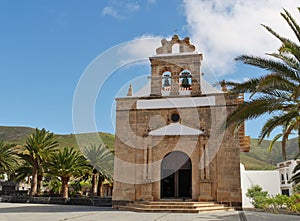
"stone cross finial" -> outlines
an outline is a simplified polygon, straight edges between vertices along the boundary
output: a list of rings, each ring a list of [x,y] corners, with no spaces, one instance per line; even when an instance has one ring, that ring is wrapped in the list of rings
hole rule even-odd
[[[228,90],[224,79],[221,83],[222,91],[224,92],[228,92]]]
[[[133,89],[131,83],[128,90],[127,96],[132,96],[133,93]]]

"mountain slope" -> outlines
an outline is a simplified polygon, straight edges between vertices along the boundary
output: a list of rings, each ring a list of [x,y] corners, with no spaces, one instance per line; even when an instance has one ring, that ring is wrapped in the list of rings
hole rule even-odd
[[[27,127],[16,127],[0,126],[0,140],[18,145],[23,145],[28,135],[30,135],[35,129]],[[76,137],[73,133],[68,135],[55,135],[60,147],[67,147],[65,146],[78,148],[78,146],[76,141]],[[115,137],[113,134],[105,133],[100,132],[99,135],[102,139],[107,148],[112,151],[114,150],[114,141]],[[89,140],[88,138],[93,136],[88,136],[91,134],[81,134],[77,136],[85,137],[86,141],[85,143],[88,145],[94,142],[91,140],[93,139]]]
[[[260,144],[262,145],[258,145],[258,139],[251,139],[251,145],[250,152],[248,153],[241,153],[241,156],[247,156],[269,164],[275,165],[280,162],[284,161],[282,157],[281,146],[281,141],[279,141],[275,143],[271,152],[268,151],[268,148],[271,141],[267,140],[265,140]],[[292,138],[294,139],[290,139],[287,143],[287,159],[292,159],[296,157],[299,152],[298,148],[297,139],[299,138]]]
[[[3,140],[9,142],[18,142],[16,143],[22,142],[26,139],[26,135],[27,136],[35,130],[33,128],[25,127],[16,127],[0,126],[0,140]]]
[[[246,170],[272,170],[276,168],[274,165],[267,163],[266,163],[262,161],[246,155],[245,154],[241,154],[240,157],[240,162],[244,165]]]
[[[251,148],[249,153],[241,153],[241,161],[245,166],[246,169],[251,170],[258,170],[273,169],[276,167],[276,163],[283,161],[281,154],[281,142],[276,142],[271,153],[267,149],[271,141],[266,140],[265,139],[259,147],[257,139],[251,139]],[[23,145],[28,135],[35,131],[33,128],[25,127],[12,127],[0,126],[0,140],[4,140],[6,142],[13,143],[19,145]],[[72,146],[76,148],[79,148],[76,141],[76,136],[82,138],[83,138],[85,144],[88,145],[93,143],[93,138],[92,134],[80,134],[76,135],[72,134],[66,135],[55,135],[59,143],[59,147]],[[297,155],[298,151],[297,142],[297,137],[288,141],[287,146],[287,151],[288,159],[293,159]],[[99,132],[101,133],[98,133],[109,150],[113,151],[114,149],[115,136],[112,134]]]

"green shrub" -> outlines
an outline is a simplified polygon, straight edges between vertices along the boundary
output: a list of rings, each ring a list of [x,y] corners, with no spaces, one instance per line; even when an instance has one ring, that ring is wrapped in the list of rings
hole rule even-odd
[[[266,191],[262,191],[262,189],[260,186],[256,185],[248,189],[246,195],[247,197],[251,198],[253,206],[257,208],[263,209],[270,212],[277,213],[281,211],[281,210],[285,210],[293,212],[300,213],[300,194],[294,194],[290,197],[286,196],[287,195],[278,194],[274,196],[268,196],[268,192]]]
[[[300,184],[298,184],[294,186],[293,189],[293,193],[298,194],[300,194]]]
[[[61,191],[62,187],[61,182],[56,178],[54,177],[48,181],[44,182],[44,185],[48,190],[50,194],[50,195],[55,194],[59,194]]]
[[[287,205],[287,209],[292,212],[295,212],[300,213],[300,194],[293,194],[290,198],[290,200],[288,204]]]
[[[292,212],[300,213],[300,203],[296,203],[298,204],[293,204],[290,208],[289,210]]]
[[[259,208],[263,209],[267,207],[268,202],[267,201],[268,192],[266,191],[262,191],[262,188],[260,186],[256,185],[247,190],[246,196],[252,199],[252,202],[251,202],[255,208]]]
[[[271,211],[276,213],[280,211],[281,210],[285,209],[291,204],[291,200],[288,196],[280,194],[276,194],[278,195],[272,196],[267,198],[267,209]]]

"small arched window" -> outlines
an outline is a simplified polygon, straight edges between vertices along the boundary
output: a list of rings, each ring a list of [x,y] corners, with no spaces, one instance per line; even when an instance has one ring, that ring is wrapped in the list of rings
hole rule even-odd
[[[180,53],[180,45],[177,43],[173,45],[172,48],[172,53]]]
[[[180,90],[191,90],[192,82],[192,76],[191,72],[187,70],[183,70],[180,74],[179,82],[180,88]]]

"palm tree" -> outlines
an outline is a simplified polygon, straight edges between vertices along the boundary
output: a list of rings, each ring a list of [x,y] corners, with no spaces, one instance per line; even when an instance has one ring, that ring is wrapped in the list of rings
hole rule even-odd
[[[54,134],[47,131],[44,128],[40,130],[41,129],[36,128],[35,132],[28,136],[22,153],[18,154],[22,159],[30,165],[32,178],[31,183],[31,187],[29,195],[32,196],[37,195],[38,191],[38,180],[40,183],[42,178],[38,179],[38,175],[42,175],[43,168],[42,167],[47,160],[50,154],[56,151],[56,147],[59,145],[55,138]]]
[[[242,93],[251,93],[250,100],[245,102],[229,115],[226,122],[228,126],[233,124],[237,129],[245,120],[249,120],[257,118],[265,114],[271,115],[264,125],[259,136],[260,142],[271,133],[274,129],[279,127],[283,128],[283,134],[276,137],[278,139],[282,136],[282,151],[283,159],[286,160],[285,146],[289,135],[294,131],[300,132],[300,117],[299,113],[300,105],[300,47],[299,43],[300,39],[300,27],[287,10],[280,14],[288,24],[296,36],[297,43],[281,36],[267,26],[263,25],[269,32],[280,40],[282,44],[277,53],[267,54],[271,58],[266,58],[244,55],[237,57],[236,60],[257,67],[267,70],[267,74],[260,77],[250,79],[241,83],[232,82],[228,81],[223,83],[230,87],[230,91],[237,94]],[[300,138],[298,147],[300,152]],[[300,8],[298,9],[300,13]]]
[[[295,184],[296,184],[300,183],[300,164],[297,164],[293,171],[293,173],[296,173],[291,177],[291,181],[295,182]]]
[[[71,178],[75,178],[82,177],[85,170],[89,169],[89,165],[86,159],[81,153],[81,152],[74,150],[74,148],[65,147],[64,149],[57,152],[51,154],[50,158],[48,164],[47,162],[48,173],[60,178],[60,180],[62,183],[62,194],[64,199],[68,198],[68,185]]]
[[[13,173],[18,163],[17,157],[15,152],[13,149],[14,145],[6,144],[2,141],[0,141],[0,174],[4,174],[5,173],[9,175]]]
[[[293,171],[293,175],[294,174],[291,178],[290,181],[295,182],[295,184],[296,184],[300,183],[300,163],[298,163],[295,167]],[[299,158],[297,159],[299,159],[300,155],[300,152],[296,157],[295,159]]]
[[[92,167],[92,193],[95,197],[95,195],[102,196],[102,186],[105,179],[112,181],[113,177],[113,162],[114,158],[112,153],[103,145],[100,144],[99,146],[92,144],[88,147],[85,147],[81,149],[83,153],[88,160],[90,164]],[[98,185],[97,182],[97,176],[98,178]]]

